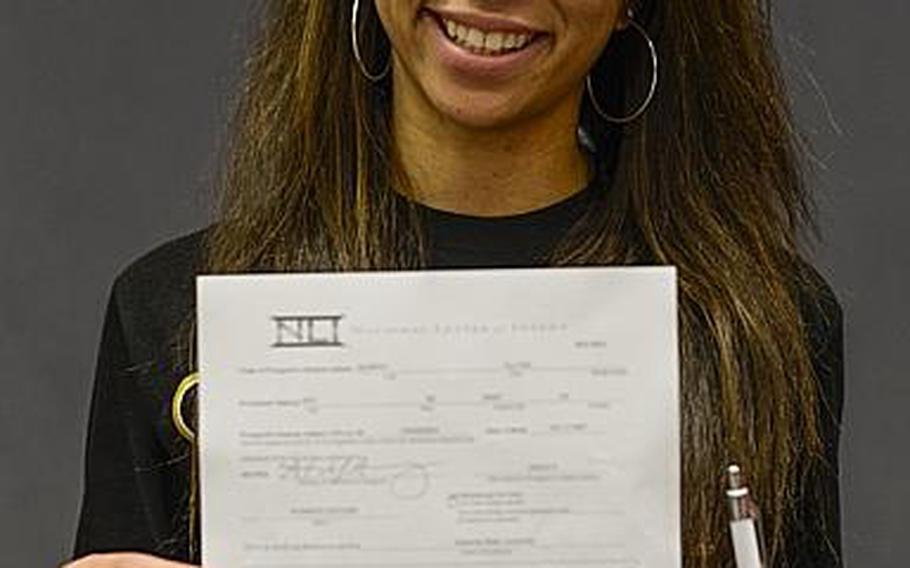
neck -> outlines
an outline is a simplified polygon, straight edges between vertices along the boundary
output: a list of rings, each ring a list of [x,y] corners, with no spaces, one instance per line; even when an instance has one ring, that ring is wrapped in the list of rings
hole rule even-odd
[[[405,81],[405,87],[396,91],[393,101],[392,124],[396,150],[411,183],[408,197],[424,205],[442,210],[477,216],[499,216],[524,213],[550,205],[571,196],[589,183],[592,174],[588,160],[577,139],[576,130],[579,101],[573,99],[544,114],[506,126],[491,128],[474,128],[455,122],[441,114],[420,95],[410,91]]]

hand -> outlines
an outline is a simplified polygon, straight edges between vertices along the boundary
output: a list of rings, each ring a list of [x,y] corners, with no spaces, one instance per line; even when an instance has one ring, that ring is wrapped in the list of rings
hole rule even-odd
[[[118,552],[119,553],[92,554],[61,566],[61,568],[191,568],[191,565],[163,559],[140,553]]]

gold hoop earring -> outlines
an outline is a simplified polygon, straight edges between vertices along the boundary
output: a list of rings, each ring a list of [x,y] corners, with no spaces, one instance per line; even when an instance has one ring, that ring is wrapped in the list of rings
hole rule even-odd
[[[189,390],[198,385],[199,381],[199,376],[198,372],[194,372],[183,378],[176,389],[172,398],[171,409],[171,416],[173,424],[180,435],[190,443],[194,443],[196,438],[195,432],[187,425],[184,419],[182,409],[183,402],[186,395]]]
[[[631,114],[623,117],[613,116],[603,110],[595,95],[590,72],[586,75],[586,89],[595,111],[605,120],[612,123],[621,124],[630,123],[644,114],[652,102],[656,92],[659,80],[658,65],[659,59],[656,46],[644,28],[633,19],[634,14],[630,10],[629,15],[629,25],[634,29],[644,38],[650,53],[652,72],[652,78],[646,98]]]
[[[362,74],[370,81],[375,83],[380,81],[388,75],[391,67],[391,54],[383,71],[377,75],[371,73],[366,67],[362,58],[358,40],[358,20],[360,0],[354,0],[353,4],[351,20],[351,38],[353,54]]]

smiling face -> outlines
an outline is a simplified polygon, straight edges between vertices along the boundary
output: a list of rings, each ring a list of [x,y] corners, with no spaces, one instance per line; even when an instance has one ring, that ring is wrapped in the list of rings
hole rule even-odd
[[[417,96],[442,118],[470,127],[494,128],[566,107],[577,109],[586,74],[605,46],[613,31],[625,25],[623,0],[374,0],[384,29],[392,44],[394,56],[393,74],[396,96]]]

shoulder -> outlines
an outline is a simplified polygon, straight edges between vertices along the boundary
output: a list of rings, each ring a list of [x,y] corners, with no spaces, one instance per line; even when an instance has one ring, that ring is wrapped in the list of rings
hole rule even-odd
[[[154,287],[173,284],[175,280],[193,277],[200,267],[205,240],[210,228],[204,228],[163,242],[133,260],[120,271],[116,278],[115,284],[119,292],[142,292]]]
[[[209,227],[165,241],[141,255],[121,269],[114,281],[111,294],[111,307],[116,309],[124,337],[131,347],[133,359],[145,359],[158,356],[192,316],[195,304],[195,276],[200,272],[206,237],[210,231]]]
[[[837,331],[842,324],[843,316],[843,309],[837,294],[828,280],[811,264],[806,261],[800,261],[798,298],[804,322],[808,330],[816,334],[815,341],[821,340]]]
[[[808,464],[800,499],[801,503],[790,540],[789,558],[792,566],[841,566],[841,542],[839,462],[838,454],[844,397],[844,378],[843,339],[844,313],[837,294],[828,280],[814,266],[800,259],[796,272],[796,295],[799,305],[804,333],[813,369],[819,401],[817,416],[823,455]]]
[[[842,364],[844,311],[837,294],[828,280],[812,265],[802,260],[799,268],[797,296],[804,330],[808,340],[811,355],[816,366],[816,371],[831,371],[830,366],[834,364]]]
[[[828,280],[813,266],[803,260],[799,269],[797,294],[804,332],[822,404],[820,417],[823,433],[828,443],[836,445],[837,436],[842,419],[844,392],[844,310],[836,292]]]

